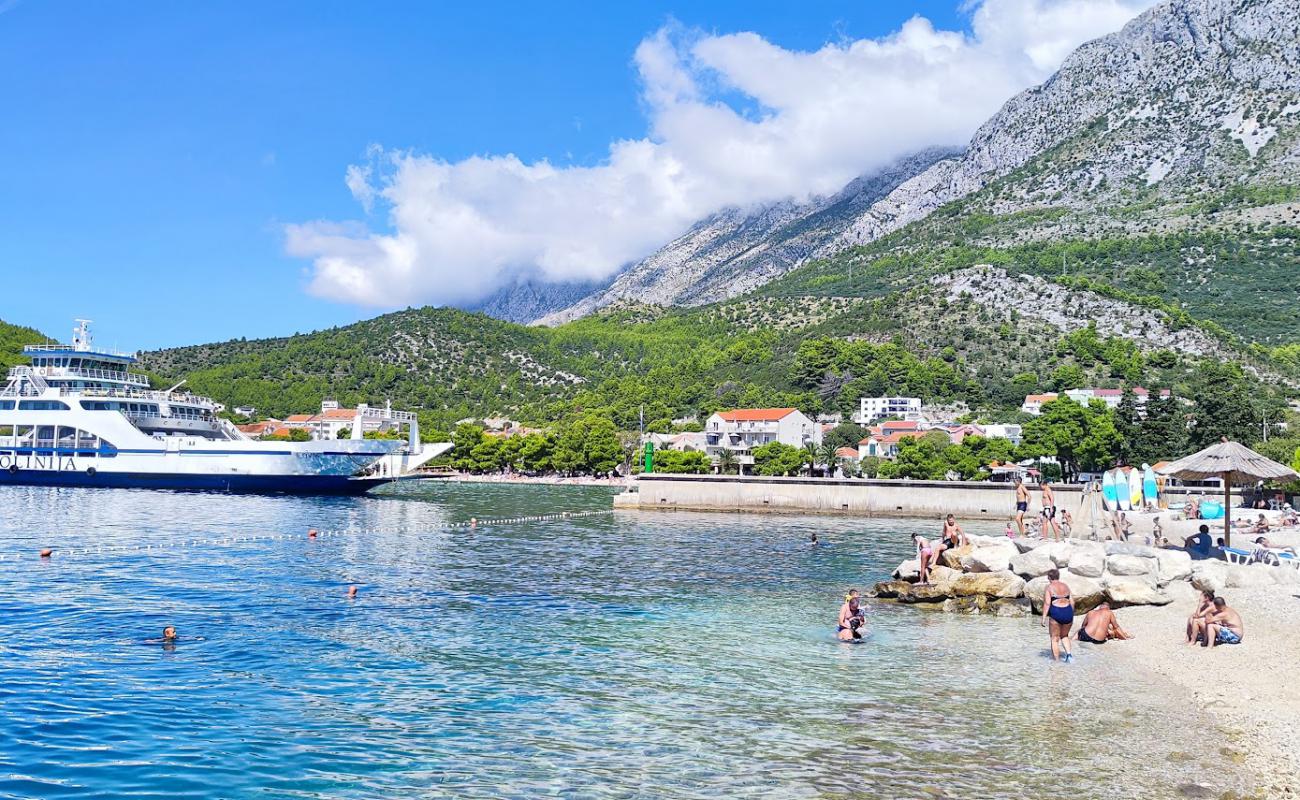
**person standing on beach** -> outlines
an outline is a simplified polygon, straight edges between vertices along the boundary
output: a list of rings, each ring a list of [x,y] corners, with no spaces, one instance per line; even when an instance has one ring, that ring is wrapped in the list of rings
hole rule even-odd
[[[1046,526],[1050,525],[1056,541],[1061,541],[1061,532],[1056,520],[1056,508],[1053,491],[1048,483],[1044,482],[1041,486],[1042,515],[1044,519],[1043,537],[1045,540],[1047,531]]]
[[[1044,589],[1042,622],[1049,630],[1051,652],[1054,661],[1062,660],[1061,650],[1064,649],[1064,662],[1069,663],[1073,660],[1070,648],[1070,633],[1074,616],[1074,602],[1068,585],[1061,581],[1059,570],[1053,568],[1046,573],[1050,583]]]
[[[1015,522],[1019,531],[1019,535],[1023,537],[1025,534],[1025,529],[1024,516],[1028,509],[1030,495],[1022,477],[1017,477],[1015,481],[1016,503]]]

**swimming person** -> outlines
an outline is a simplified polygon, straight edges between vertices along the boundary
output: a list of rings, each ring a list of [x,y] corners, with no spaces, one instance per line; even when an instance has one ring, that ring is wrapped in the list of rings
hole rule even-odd
[[[1044,482],[1041,486],[1041,497],[1042,509],[1041,514],[1045,521],[1045,525],[1050,525],[1056,541],[1060,540],[1060,529],[1055,519],[1056,515],[1056,509],[1053,491],[1048,483]],[[1042,534],[1045,540],[1047,531],[1045,526]]]
[[[929,570],[934,558],[934,551],[928,540],[916,533],[912,533],[912,538],[917,551],[917,557],[920,565],[919,572],[919,583],[924,584],[929,584]]]
[[[174,643],[177,639],[177,632],[175,626],[166,626],[162,633],[162,641]]]
[[[851,589],[845,597],[845,601],[840,609],[837,621],[837,635],[840,640],[845,641],[861,640],[862,636],[860,629],[864,623],[865,617],[860,605],[860,595],[857,589]]]
[[[1207,618],[1205,629],[1206,633],[1203,639],[1203,646],[1214,647],[1223,644],[1239,644],[1244,636],[1244,624],[1238,612],[1227,605],[1223,597],[1216,597],[1213,602],[1214,612]]]
[[[1017,477],[1015,481],[1016,501],[1016,505],[1015,522],[1021,536],[1025,536],[1025,529],[1024,516],[1028,509],[1030,496],[1022,477]]]
[[[358,594],[358,587],[355,585],[353,585],[348,588],[347,597],[350,599],[355,599]]]
[[[809,545],[812,546],[816,546],[820,545],[816,531],[812,532],[811,531]]]
[[[1204,629],[1207,618],[1213,613],[1215,594],[1213,590],[1205,589],[1201,591],[1197,608],[1187,620],[1186,633],[1186,644],[1191,645],[1200,641],[1204,633]]]
[[[1069,587],[1060,580],[1060,571],[1054,568],[1046,572],[1049,582],[1044,591],[1042,619],[1042,624],[1049,628],[1050,643],[1053,661],[1061,660],[1060,650],[1065,650],[1064,661],[1068,664],[1072,659],[1069,641],[1069,636],[1074,616],[1074,603]]]
[[[1110,606],[1108,601],[1104,601],[1085,615],[1076,637],[1078,641],[1096,644],[1103,644],[1110,639],[1116,639],[1125,640],[1133,638],[1130,634],[1123,630]]]

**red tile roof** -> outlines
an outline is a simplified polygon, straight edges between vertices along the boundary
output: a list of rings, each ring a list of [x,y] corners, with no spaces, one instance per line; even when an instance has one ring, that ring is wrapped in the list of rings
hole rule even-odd
[[[356,409],[339,408],[335,409],[328,409],[323,412],[317,417],[327,419],[337,419],[350,420],[354,419],[357,413]]]
[[[856,448],[848,447],[841,447],[836,450],[836,456],[843,458],[858,458],[858,451]]]
[[[1058,395],[1055,393],[1047,393],[1043,394],[1031,394],[1026,396],[1025,401],[1027,403],[1037,402],[1044,403],[1058,399]]]
[[[920,425],[919,421],[893,420],[881,423],[880,428],[885,431],[900,430],[919,430]]]
[[[311,421],[315,415],[307,414],[295,414],[288,416],[285,420],[286,423],[303,423]]]
[[[720,417],[725,421],[731,422],[748,421],[777,421],[796,411],[796,408],[766,408],[764,409],[740,409],[723,412],[718,412]]]

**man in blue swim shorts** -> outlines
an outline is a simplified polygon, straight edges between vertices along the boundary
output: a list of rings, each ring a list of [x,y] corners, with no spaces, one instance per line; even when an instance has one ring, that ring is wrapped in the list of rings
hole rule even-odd
[[[1212,647],[1223,644],[1240,644],[1244,635],[1244,624],[1238,612],[1227,605],[1225,600],[1221,597],[1216,597],[1213,602],[1214,612],[1207,618],[1206,631],[1203,646]]]

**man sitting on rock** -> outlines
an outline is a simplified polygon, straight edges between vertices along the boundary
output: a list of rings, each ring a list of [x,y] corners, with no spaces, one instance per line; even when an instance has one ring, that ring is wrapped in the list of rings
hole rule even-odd
[[[1120,626],[1116,616],[1111,609],[1108,601],[1105,601],[1087,613],[1081,626],[1076,635],[1076,639],[1081,642],[1096,644],[1102,644],[1111,639],[1127,640],[1133,637]]]
[[[1206,634],[1203,641],[1203,646],[1213,647],[1222,644],[1239,644],[1244,636],[1244,624],[1238,612],[1227,605],[1225,600],[1221,597],[1216,597],[1213,602],[1215,611],[1208,617],[1206,625]]]
[[[1195,557],[1206,557],[1210,554],[1213,540],[1210,534],[1208,525],[1203,524],[1199,526],[1199,531],[1196,535],[1185,538],[1184,545],[1185,549]]]

